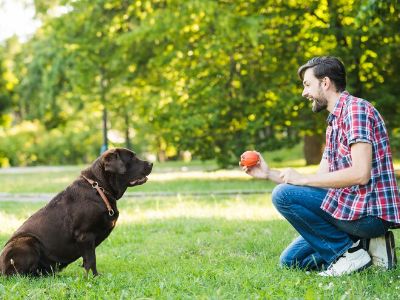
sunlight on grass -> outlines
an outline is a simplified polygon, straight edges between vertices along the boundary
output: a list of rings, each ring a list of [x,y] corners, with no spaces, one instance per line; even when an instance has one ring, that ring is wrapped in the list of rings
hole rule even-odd
[[[210,171],[206,172],[202,171],[180,171],[164,173],[153,173],[148,176],[150,181],[164,181],[182,179],[235,179],[254,179],[239,168],[234,170],[226,170]],[[308,174],[316,172],[319,166],[308,166],[306,167],[300,167],[295,169],[301,173]],[[281,170],[285,168],[277,168],[277,170]]]
[[[171,200],[167,200],[162,198],[142,201],[126,200],[124,204],[119,207],[120,215],[117,224],[127,224],[131,223],[135,224],[146,223],[159,220],[166,220],[178,218],[185,218],[208,219],[212,218],[230,220],[239,220],[260,221],[281,219],[281,217],[272,205],[270,199],[270,195],[266,195],[248,196],[236,195],[227,200],[222,200],[210,195],[210,199],[205,198],[199,199],[187,198],[179,195]],[[0,213],[0,217],[2,225],[0,228],[0,234],[12,234],[27,218],[26,213],[22,216],[12,214]],[[36,211],[32,211],[29,215]]]
[[[214,196],[210,196],[209,198],[195,199],[179,196],[171,201],[163,200],[152,200],[150,206],[137,204],[133,207],[128,207],[120,209],[120,218],[118,222],[125,223],[145,223],[161,219],[186,218],[194,218],[198,219],[205,218],[213,218],[231,220],[250,220],[255,221],[280,219],[281,217],[272,205],[269,194],[244,197],[240,195],[233,196],[227,200],[222,200]],[[135,203],[133,200],[131,203]]]
[[[251,177],[242,171],[243,170],[224,170],[208,172],[200,171],[182,171],[163,173],[153,173],[148,176],[150,181],[164,181],[182,179],[251,179]]]
[[[10,215],[0,212],[0,217],[1,223],[0,230],[0,234],[9,234],[13,232],[22,224],[24,220],[18,218],[13,215]]]
[[[224,207],[217,205],[206,206],[195,202],[184,201],[165,209],[142,209],[138,208],[131,212],[121,211],[120,217],[118,221],[120,223],[145,223],[153,220],[179,218],[222,218],[228,220],[252,220],[256,221],[278,219],[282,217],[272,207],[268,207],[257,205],[250,205],[243,202],[237,202],[234,206],[231,205]]]

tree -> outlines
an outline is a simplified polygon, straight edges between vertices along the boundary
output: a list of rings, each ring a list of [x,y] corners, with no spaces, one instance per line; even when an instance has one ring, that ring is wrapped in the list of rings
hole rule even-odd
[[[399,4],[395,1],[302,1],[188,0],[159,0],[137,1],[115,0],[35,0],[39,15],[44,25],[30,41],[14,56],[17,81],[12,98],[14,114],[20,120],[39,120],[48,132],[59,130],[65,133],[70,122],[78,123],[93,136],[104,128],[103,145],[107,144],[107,128],[118,130],[125,136],[125,145],[141,152],[155,152],[160,159],[177,158],[182,151],[189,150],[194,157],[202,159],[216,158],[220,166],[237,165],[238,156],[246,149],[256,149],[263,152],[292,146],[304,139],[306,163],[319,163],[324,136],[326,114],[314,114],[301,94],[302,87],[296,73],[298,67],[314,56],[330,54],[341,57],[348,69],[348,88],[354,95],[370,99],[382,112],[392,135],[399,135],[399,104],[396,100],[400,86],[397,74],[399,69]],[[57,16],[47,13],[59,5],[65,5],[65,13]],[[99,147],[100,141],[92,146]]]
[[[0,125],[6,124],[6,119],[5,115],[4,115],[11,106],[12,102],[12,96],[15,83],[13,79],[12,75],[6,65],[5,50],[3,47],[0,47]]]

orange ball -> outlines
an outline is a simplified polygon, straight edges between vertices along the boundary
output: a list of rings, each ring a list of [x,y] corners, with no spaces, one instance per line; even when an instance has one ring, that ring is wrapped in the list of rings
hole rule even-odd
[[[258,153],[254,151],[245,151],[241,156],[240,164],[243,166],[249,167],[253,167],[254,166],[259,162],[260,158]]]

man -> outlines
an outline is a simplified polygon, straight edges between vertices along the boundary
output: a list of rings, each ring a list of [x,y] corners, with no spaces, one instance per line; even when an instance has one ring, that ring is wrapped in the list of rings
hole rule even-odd
[[[315,57],[299,68],[298,73],[304,85],[302,96],[312,102],[312,111],[317,112],[327,109],[330,113],[327,120],[326,145],[317,174],[305,175],[289,168],[281,172],[269,169],[262,156],[256,167],[242,167],[248,174],[256,178],[269,179],[280,184],[273,191],[272,200],[276,208],[301,235],[285,249],[280,258],[281,266],[320,270],[319,276],[338,276],[362,270],[375,263],[388,269],[395,267],[396,261],[393,233],[387,229],[400,224],[400,198],[394,172],[388,136],[383,120],[378,112],[369,102],[351,95],[346,91],[346,75],[344,66],[340,60],[334,57],[325,57]]]

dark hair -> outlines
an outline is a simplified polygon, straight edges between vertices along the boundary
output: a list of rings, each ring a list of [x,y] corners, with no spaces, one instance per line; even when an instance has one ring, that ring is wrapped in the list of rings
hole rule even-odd
[[[337,91],[340,92],[344,91],[346,87],[346,73],[345,68],[342,62],[338,58],[331,56],[323,56],[319,57],[315,57],[310,60],[305,64],[301,66],[298,70],[298,74],[302,82],[304,78],[304,74],[307,69],[312,68],[315,77],[319,79],[326,77],[330,78],[330,79],[335,85]]]

